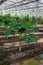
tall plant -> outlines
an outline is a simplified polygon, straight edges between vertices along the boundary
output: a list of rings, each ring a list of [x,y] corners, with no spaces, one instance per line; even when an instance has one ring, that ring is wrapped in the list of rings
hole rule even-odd
[[[20,46],[19,50],[21,51],[22,45],[22,41],[25,41],[27,43],[33,42],[37,42],[38,39],[35,35],[31,34],[30,35],[30,31],[35,31],[37,27],[36,25],[32,23],[29,19],[29,16],[24,16],[22,19],[22,23],[20,20],[19,25],[20,25],[18,29],[19,36],[20,42]],[[27,29],[29,32],[27,35]]]

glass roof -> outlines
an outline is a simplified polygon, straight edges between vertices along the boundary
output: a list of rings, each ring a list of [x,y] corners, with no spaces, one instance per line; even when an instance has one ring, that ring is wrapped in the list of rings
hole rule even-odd
[[[7,12],[8,11],[9,12],[13,11],[11,12],[18,11],[18,14],[21,10],[21,12],[25,10],[27,10],[28,13],[28,10],[33,9],[35,10],[37,7],[40,11],[41,9],[43,13],[43,0],[35,1],[37,0],[8,0],[6,1],[2,4],[0,4],[0,11]]]

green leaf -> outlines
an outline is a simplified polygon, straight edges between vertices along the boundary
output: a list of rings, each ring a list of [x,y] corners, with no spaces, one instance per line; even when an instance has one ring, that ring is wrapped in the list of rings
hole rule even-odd
[[[10,34],[10,31],[8,30],[4,30],[4,34],[7,39]]]
[[[26,29],[24,28],[20,28],[18,31],[18,33],[25,33],[26,31]]]
[[[34,35],[32,34],[28,34],[30,35],[24,35],[23,40],[28,43],[33,42],[37,42],[38,38]]]

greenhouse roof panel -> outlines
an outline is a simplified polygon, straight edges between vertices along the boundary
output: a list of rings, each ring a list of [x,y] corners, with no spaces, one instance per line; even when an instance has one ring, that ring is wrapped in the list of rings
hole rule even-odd
[[[34,0],[8,0],[1,5],[4,5],[6,7],[10,7],[10,6],[19,4],[28,2],[32,1],[36,1]],[[43,0],[39,0],[39,2],[42,6],[43,4]]]
[[[36,12],[37,7],[39,10],[43,10],[43,0],[35,1],[37,0],[8,0],[6,1],[2,4],[0,6],[0,11],[7,12],[13,12],[17,11],[18,12],[22,12],[27,10],[27,13],[31,8],[33,12],[33,8]]]

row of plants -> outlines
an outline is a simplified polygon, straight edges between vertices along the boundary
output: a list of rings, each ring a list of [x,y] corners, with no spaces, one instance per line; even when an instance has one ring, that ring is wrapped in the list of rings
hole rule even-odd
[[[25,41],[27,43],[33,42],[37,42],[38,38],[37,39],[36,35],[32,34],[30,34],[31,30],[32,32],[37,31],[39,30],[36,24],[35,25],[36,18],[34,17],[30,18],[28,15],[24,16],[20,16],[14,15],[16,16],[12,16],[9,14],[5,14],[7,15],[0,15],[0,27],[3,27],[1,26],[5,27],[4,31],[2,30],[0,30],[0,34],[3,33],[4,33],[4,34],[7,39],[9,35],[11,35],[15,36],[15,33],[16,29],[19,35],[18,38],[20,41],[20,49],[19,49],[21,52],[22,42],[23,41]],[[29,33],[27,35],[27,31],[28,29]]]
[[[38,23],[43,24],[43,17],[39,16],[39,17],[34,16],[30,17],[29,15],[23,16],[24,15],[18,16],[17,15],[11,16],[10,14],[6,14],[4,15],[0,15],[0,24],[1,26],[4,20],[8,20],[12,18],[14,19],[15,22],[15,20],[19,22],[19,21],[23,22],[21,21],[30,21],[28,22],[32,21],[34,24]],[[5,22],[4,21],[4,23],[5,23]]]
[[[10,34],[14,34],[14,31],[20,29],[20,28],[24,28],[26,30],[33,31],[37,31],[38,29],[37,25],[33,23],[37,22],[36,21],[36,18],[34,17],[30,18],[27,14],[27,16],[21,16],[21,17],[16,15],[14,16],[9,15],[11,14],[8,14],[4,15],[0,15],[0,27],[4,26],[5,28],[5,30],[4,31],[0,31],[0,33],[4,32],[2,33],[9,35]],[[42,21],[42,23],[43,23],[43,22]]]

